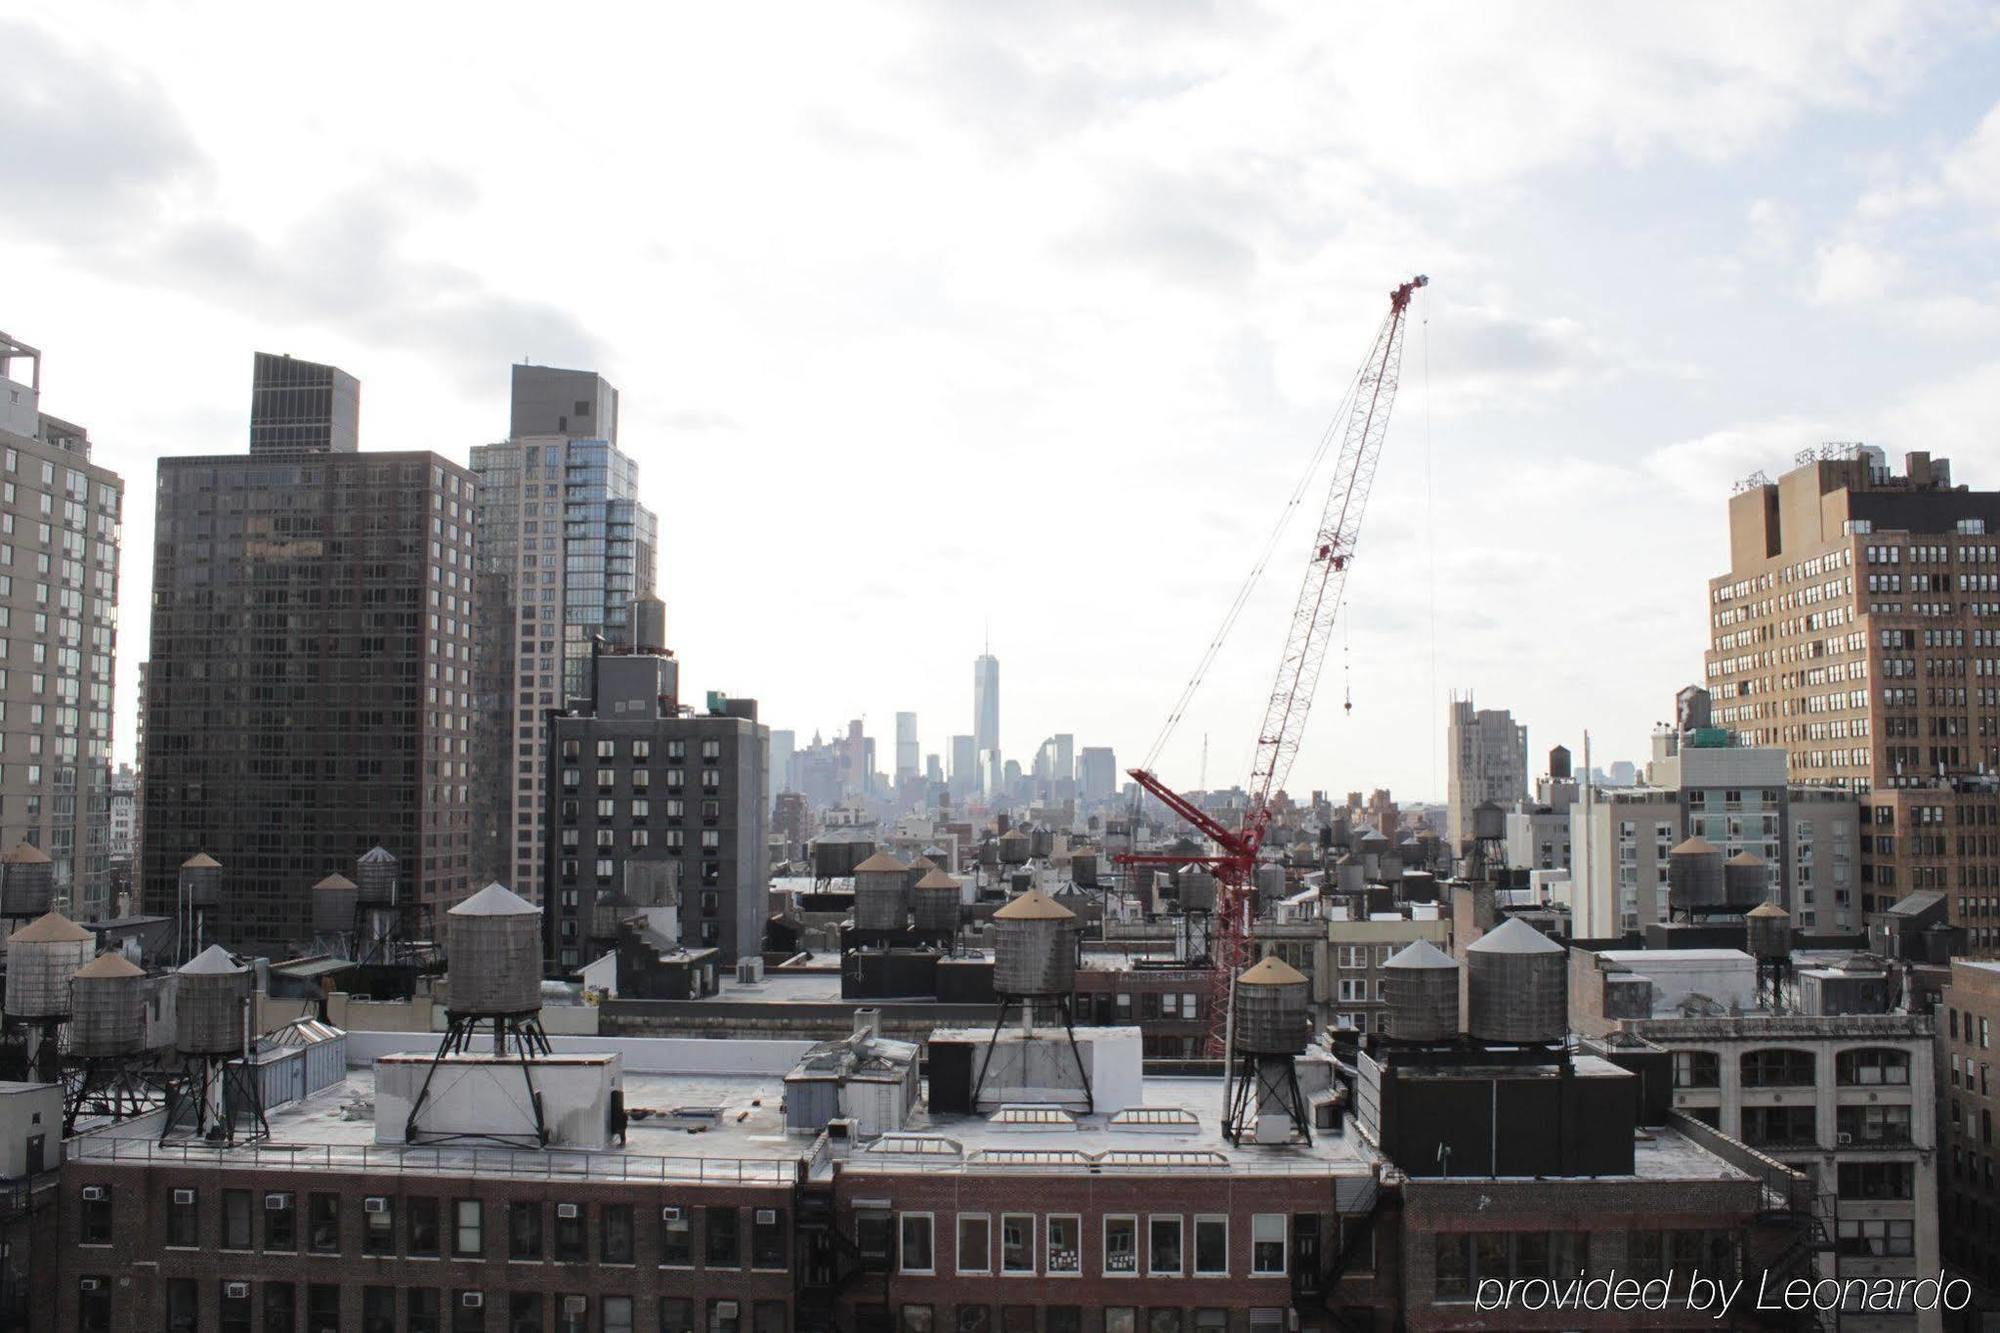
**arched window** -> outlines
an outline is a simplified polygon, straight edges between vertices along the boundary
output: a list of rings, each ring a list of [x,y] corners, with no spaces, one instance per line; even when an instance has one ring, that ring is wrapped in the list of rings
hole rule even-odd
[[[1909,1080],[1909,1054],[1905,1051],[1888,1048],[1864,1048],[1840,1052],[1836,1057],[1837,1081],[1842,1086],[1908,1085]]]
[[[1812,1051],[1786,1048],[1767,1048],[1748,1051],[1743,1054],[1740,1061],[1741,1083],[1747,1088],[1792,1087],[1810,1087],[1816,1082],[1816,1061]]]

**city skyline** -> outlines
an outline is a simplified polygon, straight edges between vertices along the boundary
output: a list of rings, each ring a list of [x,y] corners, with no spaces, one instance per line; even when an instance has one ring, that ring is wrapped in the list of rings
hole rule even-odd
[[[689,688],[754,688],[776,720],[965,716],[964,666],[988,619],[1010,675],[1001,750],[1022,756],[1059,727],[1141,758],[1340,393],[1388,286],[1415,270],[1433,274],[1344,621],[1351,716],[1319,701],[1292,787],[1380,786],[1443,799],[1443,699],[1466,688],[1513,710],[1538,738],[1638,759],[1661,700],[1701,668],[1704,564],[1725,530],[1717,502],[1740,477],[1832,439],[1952,456],[1975,487],[2000,479],[2000,312],[1991,281],[1994,26],[1949,9],[1802,11],[1744,37],[1706,9],[1672,32],[1612,14],[1561,40],[1497,11],[1443,33],[1419,11],[1239,24],[1190,12],[1146,23],[858,8],[839,17],[800,10],[797,51],[753,73],[714,52],[744,49],[741,16],[583,20],[606,93],[574,134],[514,23],[465,32],[418,14],[401,49],[314,30],[325,66],[265,69],[237,57],[221,11],[141,15],[86,5],[30,6],[4,28],[24,75],[0,100],[12,112],[9,328],[56,355],[49,399],[88,423],[105,466],[144,480],[158,457],[244,449],[243,360],[261,348],[337,365],[361,380],[372,447],[434,449],[456,460],[505,436],[508,368],[520,361],[597,371],[624,390],[625,436],[643,442],[641,499],[662,514],[661,584],[671,643],[697,645]],[[1244,772],[1303,538],[1294,531],[1160,768],[1191,785],[1207,733],[1211,786]],[[753,616],[751,591],[796,580],[798,539],[846,513],[840,594]],[[128,759],[148,591],[140,569],[123,590],[115,751]],[[591,182],[591,246],[515,167],[540,156]],[[367,59],[423,98],[328,118],[340,68]],[[890,653],[800,653],[905,619],[924,625]],[[670,478],[732,473],[766,485],[687,503]],[[980,515],[935,534],[908,518],[975,491]],[[1547,660],[1548,616],[1509,614],[1532,601],[1592,651]],[[840,199],[809,229],[783,224],[800,189]],[[750,523],[765,534],[723,572],[703,560]],[[641,124],[665,173],[621,173]],[[151,505],[132,505],[125,542],[149,549]],[[693,128],[719,115],[738,122],[726,153]],[[1309,78],[1287,52],[1327,51],[1333,78]],[[424,52],[449,39],[468,61],[438,66]],[[1633,587],[1629,569],[1687,570]],[[268,37],[306,40],[281,14]],[[1064,577],[1019,579],[1043,558]]]

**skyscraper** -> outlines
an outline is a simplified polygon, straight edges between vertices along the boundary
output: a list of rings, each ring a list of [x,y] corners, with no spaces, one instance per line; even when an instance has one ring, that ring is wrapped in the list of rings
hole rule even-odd
[[[335,367],[267,353],[254,354],[250,438],[251,454],[307,452],[355,452],[358,448],[358,380]]]
[[[463,898],[470,887],[471,800],[473,476],[435,452],[344,452],[330,439],[265,453],[160,460],[142,795],[141,892],[148,912],[173,912],[181,861],[202,850],[222,863],[222,910],[211,927],[237,948],[278,949],[309,942],[311,885],[379,843],[400,858],[405,892],[438,911]]]
[[[1448,738],[1449,752],[1448,832],[1455,849],[1473,835],[1473,808],[1488,800],[1507,808],[1528,793],[1527,729],[1515,723],[1507,710],[1477,710],[1469,697],[1451,700]],[[1397,830],[1384,828],[1385,835],[1393,838]]]
[[[974,690],[974,729],[975,747],[979,752],[997,751],[999,747],[999,708],[1000,696],[999,663],[989,652],[975,659]]]
[[[110,765],[123,483],[117,473],[93,463],[86,429],[39,411],[40,351],[0,333],[0,449],[4,450],[0,571],[0,706],[7,733],[5,763],[0,765],[0,849],[27,839],[51,858],[56,898],[73,916],[107,916],[110,903]],[[14,361],[28,362],[27,379],[17,379]]]
[[[773,795],[797,790],[792,776],[793,758],[796,747],[796,732],[789,729],[772,729],[770,733],[769,761],[768,770],[769,784]]]
[[[654,592],[657,532],[654,514],[637,500],[637,463],[617,447],[618,392],[594,372],[519,365],[513,367],[509,440],[472,449],[472,471],[479,480],[477,527],[479,560],[479,750],[481,772],[475,862],[480,877],[504,880],[529,900],[539,900],[543,868],[547,764],[545,720],[549,712],[588,692],[592,638],[620,647],[633,645],[632,606]]]
[[[917,715],[912,712],[898,712],[895,716],[896,739],[895,760],[895,781],[899,786],[916,778],[920,771],[920,749],[917,731]]]
[[[2000,493],[1952,485],[1949,461],[1911,452],[1899,476],[1879,448],[1831,445],[1778,479],[1744,487],[1729,500],[1730,568],[1707,586],[1712,645],[1705,658],[1713,722],[1741,744],[1774,745],[1787,751],[1792,779],[1850,788],[1861,796],[1860,884],[1862,912],[1881,910],[1915,890],[1946,893],[1951,923],[1964,926],[1974,949],[2000,948],[2000,918],[1992,909],[2000,889],[2000,840],[1980,832],[2000,826],[2000,682],[2000,659],[1990,655],[2000,637]]]
[[[1117,788],[1117,772],[1115,754],[1111,748],[1086,746],[1080,750],[1078,772],[1081,799],[1087,803],[1103,801],[1113,797]]]
[[[953,735],[950,740],[948,781],[951,794],[957,799],[976,793],[980,787],[979,765],[975,737],[968,735]]]

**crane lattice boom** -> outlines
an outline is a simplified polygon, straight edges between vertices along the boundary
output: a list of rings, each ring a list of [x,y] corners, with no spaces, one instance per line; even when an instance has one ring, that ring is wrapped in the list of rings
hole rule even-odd
[[[1389,309],[1358,376],[1340,432],[1340,449],[1258,738],[1249,787],[1249,803],[1240,827],[1230,830],[1142,768],[1130,774],[1142,787],[1207,836],[1220,849],[1218,855],[1194,858],[1135,855],[1119,858],[1128,865],[1208,863],[1220,880],[1211,943],[1212,989],[1210,1047],[1220,1054],[1227,1021],[1231,983],[1244,965],[1257,859],[1272,817],[1272,805],[1296,758],[1357,545],[1362,521],[1397,392],[1406,314],[1413,294],[1429,280],[1420,275],[1392,290]]]

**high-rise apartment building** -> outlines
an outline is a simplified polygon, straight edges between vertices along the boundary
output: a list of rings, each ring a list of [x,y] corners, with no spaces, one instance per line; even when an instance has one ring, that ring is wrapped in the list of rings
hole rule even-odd
[[[920,771],[920,746],[917,731],[917,715],[912,712],[898,712],[895,716],[895,780],[898,786],[916,779]]]
[[[513,368],[509,439],[472,449],[472,471],[479,481],[479,750],[481,774],[476,861],[479,877],[504,880],[533,902],[540,899],[544,866],[548,714],[590,690],[589,667],[594,637],[613,647],[635,646],[632,608],[655,591],[656,516],[638,501],[638,464],[617,447],[617,391],[593,372],[518,365]],[[640,636],[664,640],[664,623]]]
[[[678,890],[680,940],[691,947],[716,947],[725,962],[760,953],[768,909],[770,797],[767,769],[769,730],[756,722],[756,701],[711,695],[707,714],[683,714],[678,704],[678,664],[665,651],[605,651],[594,658],[590,696],[551,720],[556,773],[549,789],[551,839],[544,919],[550,958],[564,974],[588,961],[592,908],[600,898],[627,890],[633,863],[652,863]]]
[[[311,885],[379,843],[401,859],[403,892],[437,913],[463,898],[470,889],[474,478],[465,468],[429,451],[349,452],[330,445],[255,454],[165,458],[159,462],[150,650],[146,682],[140,886],[146,911],[172,913],[181,862],[201,850],[222,863],[222,909],[209,928],[236,947],[280,949],[309,942]]]
[[[999,661],[988,652],[975,659],[974,686],[974,737],[976,750],[982,753],[999,750]]]
[[[250,435],[250,453],[336,452],[351,453],[358,450],[359,381],[335,367],[294,359],[288,355],[254,354]]]
[[[1948,461],[1912,452],[1898,475],[1873,446],[1828,446],[1776,481],[1746,486],[1730,499],[1730,569],[1708,586],[1712,642],[1705,662],[1715,724],[1751,743],[1783,748],[1794,779],[1849,788],[1861,798],[1860,885],[1862,913],[1877,910],[1918,889],[1948,894],[1952,924],[1963,925],[1975,950],[2000,948],[2000,686],[2000,495],[1952,485]]]
[[[1507,808],[1528,795],[1527,728],[1514,722],[1507,710],[1476,709],[1470,697],[1451,700],[1449,719],[1448,834],[1454,849],[1473,835],[1472,812],[1477,805],[1490,801]]]
[[[93,463],[86,429],[40,411],[40,351],[0,333],[0,713],[0,847],[26,840],[40,847],[52,861],[56,901],[74,916],[100,918],[110,910],[110,772],[123,484],[117,473]],[[16,373],[20,361],[28,363],[25,378]]]

